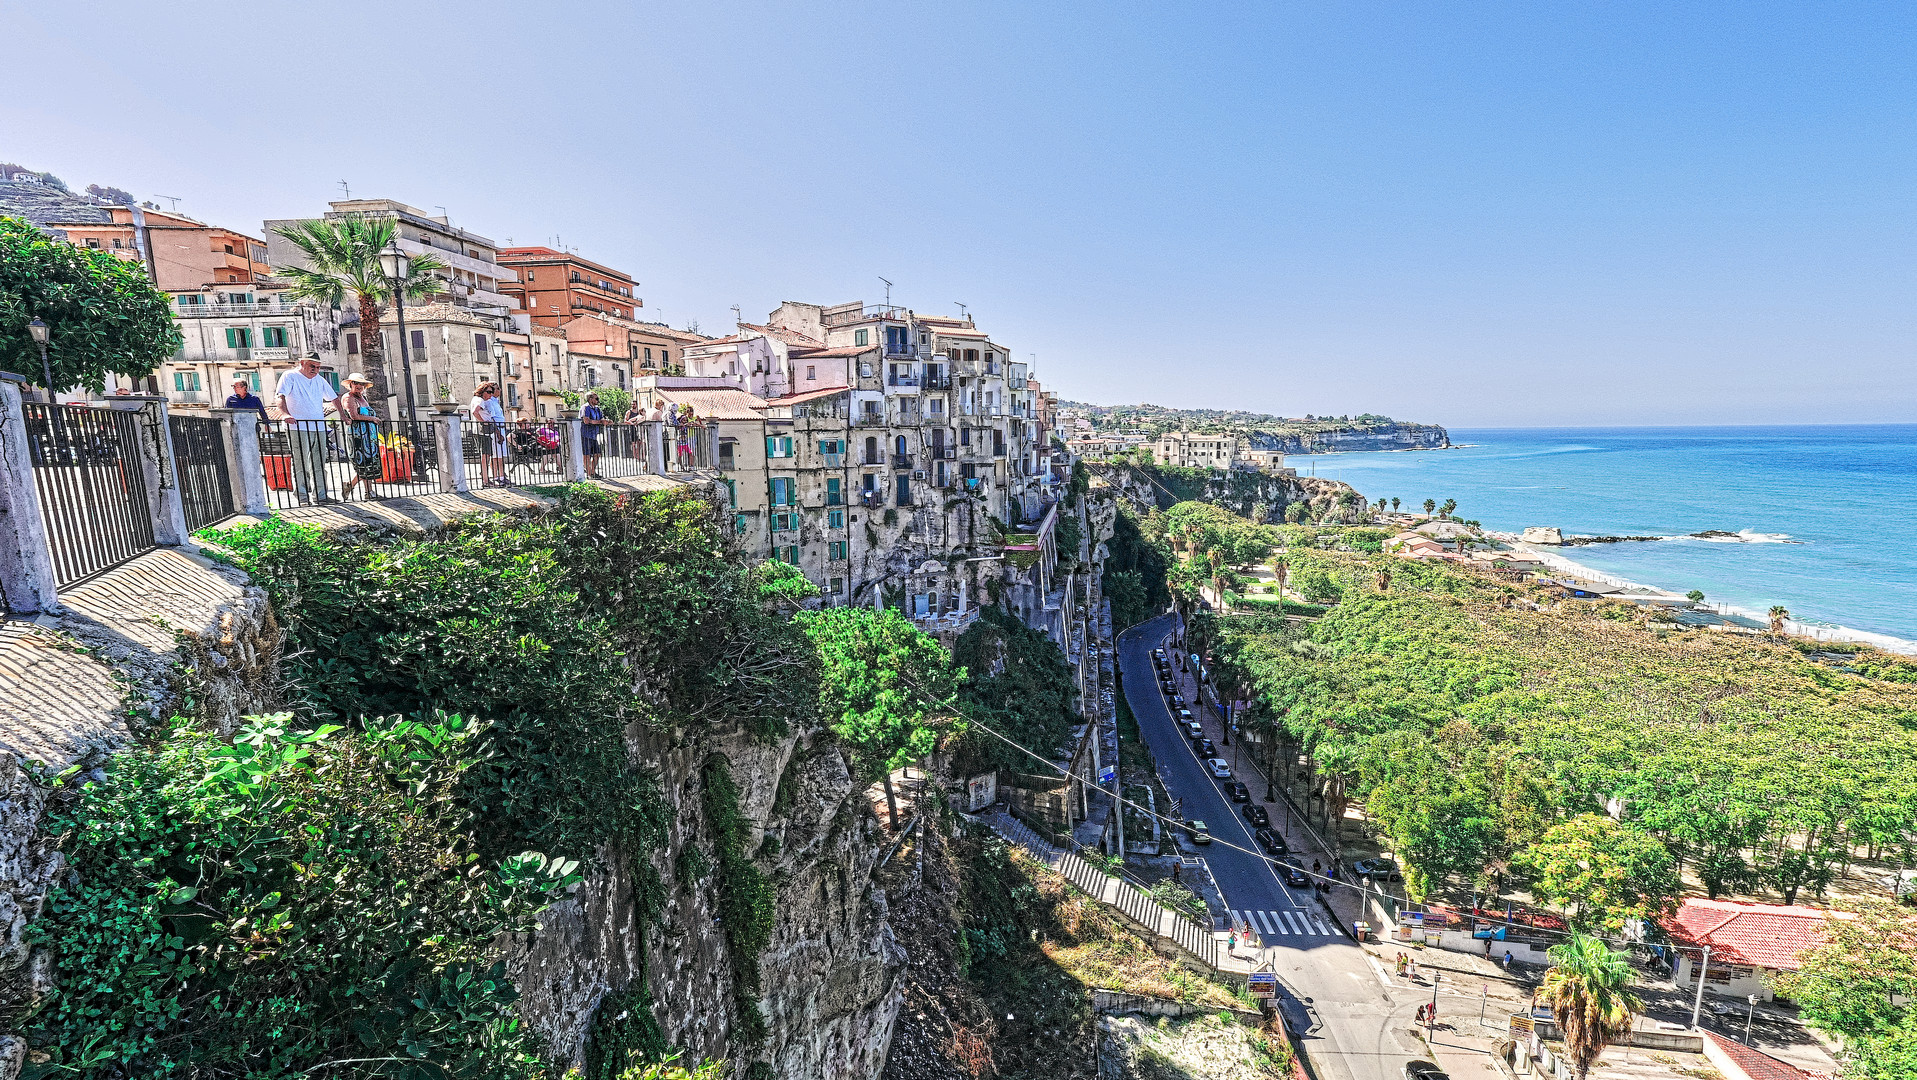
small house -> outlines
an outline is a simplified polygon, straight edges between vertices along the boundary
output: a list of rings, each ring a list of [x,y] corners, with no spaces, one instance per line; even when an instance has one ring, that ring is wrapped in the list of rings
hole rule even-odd
[[[1688,899],[1662,924],[1679,949],[1672,978],[1680,989],[1690,990],[1698,986],[1700,949],[1710,948],[1708,966],[1703,970],[1704,992],[1740,1000],[1754,994],[1766,1001],[1776,998],[1770,984],[1778,973],[1797,970],[1801,953],[1824,944],[1829,919],[1848,920],[1853,914],[1801,906],[1695,899]]]

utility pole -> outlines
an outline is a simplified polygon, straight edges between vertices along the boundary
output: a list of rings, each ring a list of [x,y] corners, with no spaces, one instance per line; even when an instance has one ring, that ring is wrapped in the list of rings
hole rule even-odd
[[[1691,1024],[1692,1030],[1699,1030],[1699,1022],[1703,992],[1708,968],[1709,946],[1703,946],[1702,951],[1702,957],[1699,967],[1695,970],[1697,987]]]

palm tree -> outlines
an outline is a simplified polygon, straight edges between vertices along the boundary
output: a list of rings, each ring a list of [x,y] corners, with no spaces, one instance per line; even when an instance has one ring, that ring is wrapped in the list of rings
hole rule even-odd
[[[1273,561],[1273,567],[1277,581],[1277,592],[1281,607],[1284,601],[1285,585],[1288,574],[1288,564],[1285,559],[1280,558]]]
[[[1455,499],[1447,499],[1440,508],[1440,516],[1449,518],[1456,509],[1457,504]]]
[[[373,384],[371,401],[384,405],[390,392],[380,329],[382,306],[393,294],[393,283],[384,276],[378,256],[392,245],[397,224],[391,219],[351,216],[335,220],[309,219],[273,230],[299,250],[309,265],[276,267],[274,272],[290,281],[289,294],[295,298],[338,308],[350,301],[358,305],[362,367]],[[412,256],[402,291],[407,299],[422,299],[440,290],[434,273],[446,269],[446,263],[430,255]]]
[[[1433,514],[1437,505],[1436,501],[1432,499],[1426,499],[1423,504],[1424,511],[1428,515]]]
[[[1614,952],[1603,940],[1574,931],[1568,940],[1547,950],[1554,965],[1544,976],[1535,995],[1538,1002],[1550,1006],[1578,1080],[1584,1080],[1608,1041],[1629,1031],[1633,1014],[1642,1004],[1629,990],[1633,974],[1626,954]]]
[[[1397,497],[1392,497],[1390,501],[1392,509],[1395,513],[1399,509],[1400,503],[1400,499]]]
[[[1791,614],[1787,608],[1781,605],[1775,605],[1770,608],[1768,613],[1771,633],[1775,635],[1781,635],[1784,631],[1784,622],[1789,619]]]

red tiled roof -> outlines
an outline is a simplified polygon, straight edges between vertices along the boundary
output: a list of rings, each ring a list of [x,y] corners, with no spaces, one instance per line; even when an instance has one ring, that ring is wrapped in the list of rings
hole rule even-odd
[[[739,327],[779,339],[789,344],[818,348],[824,347],[825,342],[786,328],[767,325],[752,324],[740,322]]]
[[[769,399],[768,404],[773,405],[787,405],[801,403],[830,395],[846,393],[851,387],[839,386],[815,390]]]
[[[1712,1040],[1715,1047],[1751,1080],[1814,1080],[1826,1075],[1805,1070],[1733,1040],[1705,1031],[1704,1036]]]
[[[1826,919],[1853,919],[1852,913],[1807,907],[1693,899],[1687,899],[1674,916],[1663,922],[1667,931],[1682,944],[1711,947],[1713,960],[1780,970],[1796,970],[1798,955],[1825,942]]]
[[[829,348],[810,349],[793,353],[794,357],[798,359],[806,359],[840,357],[854,356],[874,352],[880,347],[872,344],[865,346],[845,346]]]

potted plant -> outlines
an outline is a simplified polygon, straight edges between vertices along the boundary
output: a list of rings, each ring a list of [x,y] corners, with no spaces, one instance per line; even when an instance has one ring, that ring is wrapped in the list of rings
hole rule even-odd
[[[382,433],[378,438],[381,467],[380,483],[409,482],[413,477],[414,446],[411,440],[399,432]]]

